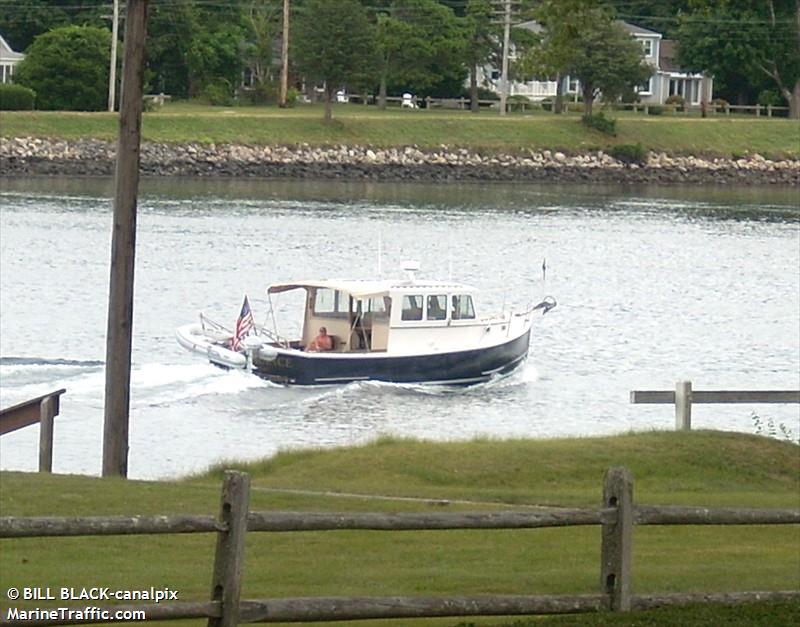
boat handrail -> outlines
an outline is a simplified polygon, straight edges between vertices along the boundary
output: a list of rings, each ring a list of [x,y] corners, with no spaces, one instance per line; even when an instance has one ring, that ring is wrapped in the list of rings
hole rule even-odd
[[[233,331],[229,329],[220,323],[217,322],[208,317],[202,312],[200,312],[200,316],[201,326],[204,331],[206,330],[206,325],[215,331],[222,331],[229,334],[233,335]]]

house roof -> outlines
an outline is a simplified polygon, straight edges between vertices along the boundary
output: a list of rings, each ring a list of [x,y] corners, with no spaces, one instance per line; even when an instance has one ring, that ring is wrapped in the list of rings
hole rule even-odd
[[[24,54],[13,51],[2,35],[0,35],[0,59],[6,61],[19,61],[25,58]]]
[[[649,36],[657,38],[661,38],[663,36],[661,34],[655,31],[650,30],[622,20],[617,20],[618,25],[619,24],[629,32],[634,35]]]

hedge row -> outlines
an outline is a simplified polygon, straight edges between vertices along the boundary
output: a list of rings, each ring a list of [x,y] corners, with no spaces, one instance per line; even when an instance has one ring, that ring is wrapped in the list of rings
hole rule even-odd
[[[15,110],[33,110],[36,98],[36,94],[34,90],[19,85],[9,84],[0,84],[0,110],[10,111]]]

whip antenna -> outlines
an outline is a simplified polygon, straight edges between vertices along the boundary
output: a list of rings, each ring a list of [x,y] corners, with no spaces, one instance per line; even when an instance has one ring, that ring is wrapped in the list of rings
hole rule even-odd
[[[377,272],[378,278],[382,278],[382,230],[380,230],[378,234],[377,257]]]

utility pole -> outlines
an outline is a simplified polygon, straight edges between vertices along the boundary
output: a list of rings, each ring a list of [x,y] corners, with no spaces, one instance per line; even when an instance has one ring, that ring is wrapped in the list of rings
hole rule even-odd
[[[508,93],[508,62],[510,38],[511,18],[511,0],[504,0],[505,5],[503,22],[504,26],[502,57],[501,84],[500,105],[500,115],[506,115],[506,109]]]
[[[116,75],[117,53],[118,32],[119,10],[119,0],[114,0],[113,4],[112,27],[111,55],[110,64],[109,86],[108,95],[108,111],[113,112],[115,108]]]
[[[139,176],[143,83],[148,0],[127,0],[127,12],[125,26],[124,53],[116,169],[107,331],[105,394],[102,475],[127,477],[130,395],[130,385],[137,202]]]
[[[281,49],[281,64],[280,87],[279,105],[281,108],[286,107],[287,103],[288,87],[288,72],[289,50],[289,32],[290,10],[290,0],[283,0],[282,44]]]

